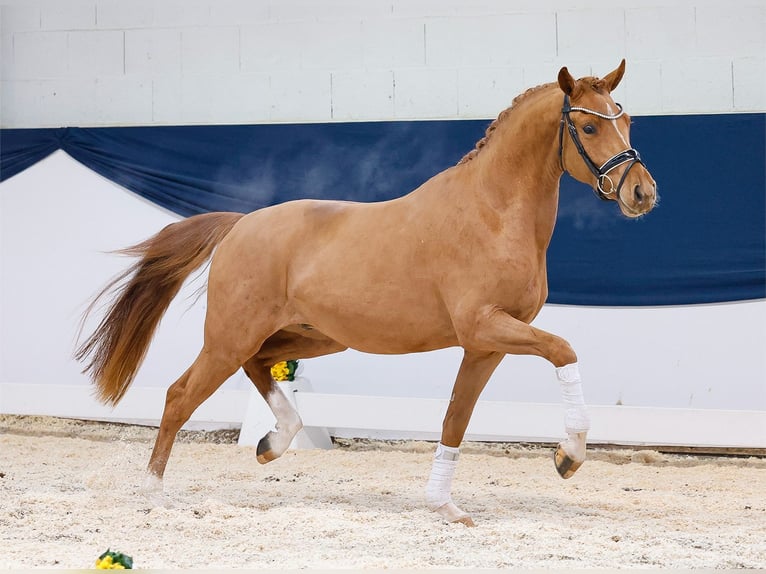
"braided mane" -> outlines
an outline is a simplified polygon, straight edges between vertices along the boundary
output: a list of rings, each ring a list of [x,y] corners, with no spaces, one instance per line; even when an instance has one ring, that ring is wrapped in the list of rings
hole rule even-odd
[[[481,150],[486,146],[495,130],[514,110],[522,102],[532,95],[553,85],[553,83],[547,83],[538,86],[532,87],[514,98],[510,106],[501,112],[495,120],[486,129],[484,137],[477,141],[473,150],[464,155],[456,165],[460,165],[468,162],[475,158]]]

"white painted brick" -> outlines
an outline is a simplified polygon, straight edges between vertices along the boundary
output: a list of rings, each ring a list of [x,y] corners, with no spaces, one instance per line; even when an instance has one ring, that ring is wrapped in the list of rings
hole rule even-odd
[[[739,111],[749,111],[766,112],[766,57],[759,58],[743,58],[735,60],[733,64],[734,98],[734,108]]]
[[[17,5],[0,5],[0,49],[2,53],[0,57],[0,77],[7,79],[16,76],[13,47],[15,34],[24,31],[37,31],[40,27],[40,6]]]
[[[68,32],[24,32],[15,34],[13,40],[15,78],[24,79],[38,79],[60,77],[67,75]]]
[[[517,66],[532,61],[548,61],[555,57],[556,44],[555,13],[540,13],[500,15],[493,17],[449,18],[429,20],[426,24],[426,61],[428,66],[457,66],[462,68],[477,67]]]
[[[662,71],[661,60],[632,60],[627,63],[625,75],[617,91],[614,95],[615,100],[623,104],[627,113],[634,115],[656,115],[662,113]]]
[[[93,110],[96,106],[96,99],[95,80],[89,79],[67,79],[42,80],[39,85],[40,89],[39,127],[68,127],[92,125]]]
[[[118,125],[131,124],[146,125],[152,123],[152,84],[150,78],[135,76],[115,76],[98,78],[95,87],[96,106],[92,111],[91,122],[96,125]]]
[[[171,124],[196,123],[184,117],[184,113],[182,95],[182,77],[180,73],[177,74],[165,74],[152,78],[152,85],[153,122],[159,124]]]
[[[177,29],[138,29],[125,31],[125,68],[126,74],[137,74],[154,75],[166,73],[177,74],[181,72],[181,31]]]
[[[326,72],[307,70],[296,73],[292,71],[284,72],[273,72],[270,76],[270,120],[280,122],[319,121],[326,121],[331,119],[330,74]]]
[[[95,26],[96,20],[96,10],[94,2],[85,0],[68,0],[65,2],[44,2],[41,7],[41,28],[45,30],[76,30],[91,29]]]
[[[3,81],[0,85],[0,100],[2,104],[2,114],[0,114],[0,128],[28,128],[39,127],[40,117],[40,82],[36,80],[16,80],[14,81]]]
[[[662,104],[664,113],[713,113],[730,112],[733,108],[732,79],[732,68],[730,60],[722,58],[675,59],[662,61]]]
[[[3,35],[21,31],[32,31],[40,29],[40,16],[41,10],[39,6],[26,4],[15,4],[11,5],[0,5],[0,21]]]
[[[695,12],[693,6],[665,6],[661,7],[642,7],[625,10],[626,46],[625,54],[628,60],[636,60],[659,59],[672,55],[676,57],[693,55],[696,47],[695,32]]]
[[[378,19],[363,21],[362,25],[364,65],[367,69],[376,68],[398,68],[410,66],[423,66],[425,62],[425,21],[418,19]]]
[[[457,83],[457,74],[456,70],[440,69],[406,69],[395,71],[394,80],[394,109],[396,118],[453,118],[458,116]]]
[[[606,57],[618,59],[623,57],[625,53],[625,16],[624,9],[604,6],[598,9],[576,10],[566,10],[557,12],[558,50],[558,57],[569,62],[581,62],[586,63],[596,59],[602,59]]]
[[[216,0],[211,6],[211,9],[208,24],[212,26],[225,25],[245,25],[269,20],[270,4],[269,0]]]
[[[385,17],[391,14],[391,0],[326,0],[319,2],[312,0],[297,0],[285,1],[277,0],[271,2],[270,11],[270,16],[273,21],[332,19],[341,18],[356,18]]]
[[[240,31],[241,41],[241,70],[245,72],[296,69],[300,66],[301,42],[300,32],[292,25],[281,23],[268,23],[241,27]]]
[[[239,71],[239,49],[240,45],[239,28],[233,27],[223,27],[219,28],[194,28],[182,30],[181,47],[182,73],[233,73]]]
[[[392,71],[384,70],[371,70],[369,71],[350,71],[336,72],[332,74],[332,117],[336,120],[385,120],[393,118],[394,114],[393,98],[394,80]]]
[[[696,8],[697,55],[702,56],[731,57],[759,57],[766,53],[766,5],[762,2],[756,5],[746,5],[736,2],[702,4]]]
[[[473,17],[481,15],[499,15],[511,13],[536,12],[547,11],[554,9],[562,2],[549,0],[543,3],[538,0],[515,0],[511,2],[504,0],[472,0],[468,2],[464,0],[392,0],[392,12],[394,16],[413,17]]]
[[[523,70],[519,67],[511,68],[475,69],[458,70],[458,90],[459,116],[466,118],[494,118],[503,110],[511,105],[513,98],[526,89],[523,78]]]
[[[363,55],[362,26],[361,21],[344,19],[309,23],[303,30],[301,57],[301,66],[308,69],[325,69],[338,70],[362,67]]]
[[[154,0],[101,0],[96,5],[96,27],[103,29],[122,29],[149,28],[154,25],[154,7],[158,3]]]
[[[279,22],[242,27],[242,70],[247,72],[252,71],[264,71],[299,68],[321,70],[342,70],[362,67],[363,57],[362,26],[359,20],[343,20]]]
[[[523,81],[525,90],[529,88],[557,81],[558,74],[562,66],[567,66],[571,74],[577,78],[590,74],[587,67],[562,60],[561,62],[537,63],[523,66]]]
[[[159,27],[183,27],[204,26],[208,24],[211,16],[211,1],[187,0],[161,0],[154,2],[153,19],[154,26]]]
[[[220,95],[220,100],[226,104],[218,109],[216,113],[216,123],[260,123],[267,122],[270,116],[272,99],[271,86],[271,79],[267,74],[256,73],[254,74],[242,74],[227,76],[217,88]]]
[[[13,34],[0,34],[0,81],[15,77],[15,70],[13,50]]]
[[[268,120],[270,108],[269,76],[262,74],[248,74],[246,75],[201,75],[163,76],[154,79],[154,122],[169,124],[232,123],[254,123]]]
[[[68,34],[69,52],[68,59],[70,76],[94,78],[98,76],[109,75],[120,75],[124,73],[124,31],[75,31]]]

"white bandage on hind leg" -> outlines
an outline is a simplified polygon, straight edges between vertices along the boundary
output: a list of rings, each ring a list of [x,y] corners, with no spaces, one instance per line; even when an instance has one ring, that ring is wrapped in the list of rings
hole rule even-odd
[[[567,433],[573,433],[584,432],[590,430],[590,420],[585,405],[582,389],[581,379],[579,371],[578,363],[573,363],[556,369],[557,376],[561,386],[562,398],[566,409],[565,426]]]
[[[435,455],[430,477],[426,486],[426,501],[429,509],[435,510],[451,502],[451,487],[454,474],[457,466],[457,462],[459,455],[459,448],[444,446],[439,442]]]

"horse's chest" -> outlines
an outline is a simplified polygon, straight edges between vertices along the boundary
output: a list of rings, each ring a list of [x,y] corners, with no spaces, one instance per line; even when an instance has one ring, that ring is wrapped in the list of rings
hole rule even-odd
[[[501,280],[497,282],[493,293],[488,295],[496,300],[495,303],[516,317],[523,320],[531,315],[536,315],[547,297],[548,290],[547,285],[547,276],[544,265],[534,265],[530,264],[517,266],[501,276]]]

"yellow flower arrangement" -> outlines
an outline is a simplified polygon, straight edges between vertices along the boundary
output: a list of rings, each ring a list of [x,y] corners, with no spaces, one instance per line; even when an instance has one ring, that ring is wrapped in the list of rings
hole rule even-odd
[[[289,360],[287,361],[283,361],[276,364],[271,367],[271,375],[274,380],[278,382],[289,381],[294,381],[298,367],[298,360]]]
[[[133,569],[133,561],[131,557],[120,552],[114,552],[108,549],[107,551],[100,555],[96,561],[96,569]]]

